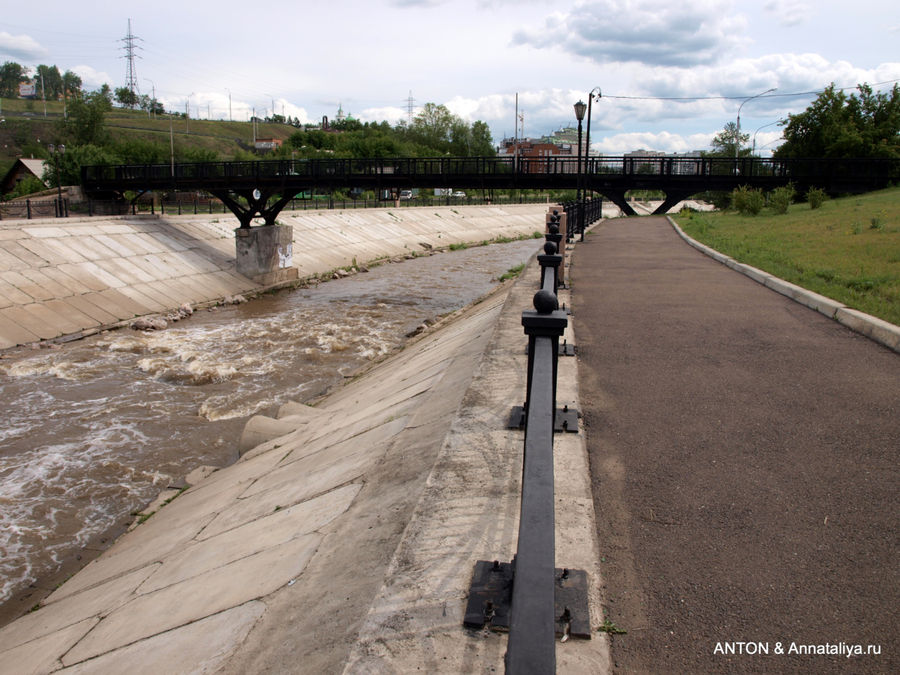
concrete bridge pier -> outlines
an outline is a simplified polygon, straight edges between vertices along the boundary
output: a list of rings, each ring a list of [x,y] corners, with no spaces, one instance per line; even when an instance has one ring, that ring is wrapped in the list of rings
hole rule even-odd
[[[292,262],[292,249],[293,227],[284,225],[266,225],[253,227],[240,227],[235,229],[236,265],[238,273],[252,279],[262,285],[269,285],[297,279],[299,274]]]

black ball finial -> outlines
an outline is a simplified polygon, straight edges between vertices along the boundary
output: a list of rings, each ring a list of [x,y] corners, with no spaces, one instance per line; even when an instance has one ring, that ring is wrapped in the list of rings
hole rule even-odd
[[[555,243],[551,241],[547,241],[544,245],[543,249],[544,249],[545,254],[550,255],[556,254],[558,249]]]
[[[557,296],[553,292],[543,289],[534,294],[533,304],[538,313],[543,314],[548,314],[559,308]]]

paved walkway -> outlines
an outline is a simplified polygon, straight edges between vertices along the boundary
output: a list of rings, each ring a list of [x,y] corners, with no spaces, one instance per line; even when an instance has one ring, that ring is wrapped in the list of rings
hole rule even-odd
[[[571,272],[579,354],[579,375],[598,526],[606,619],[627,633],[612,636],[613,669],[625,672],[899,672],[898,450],[900,446],[900,355],[722,265],[685,244],[663,217],[606,221],[574,253]],[[792,644],[842,650],[844,655],[787,655]],[[880,646],[881,656],[846,656],[846,646]]]

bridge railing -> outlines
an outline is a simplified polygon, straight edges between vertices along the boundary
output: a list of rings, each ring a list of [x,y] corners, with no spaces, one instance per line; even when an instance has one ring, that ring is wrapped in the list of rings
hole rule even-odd
[[[354,178],[367,185],[401,185],[408,180],[408,186],[459,187],[575,187],[580,171],[577,157],[553,155],[542,157],[457,157],[345,159],[289,159],[229,162],[86,166],[82,168],[82,181],[88,190],[156,189],[167,184],[201,189],[206,185],[229,188],[242,182],[239,189],[246,189],[247,180],[294,186],[305,181],[325,185],[352,185]],[[686,183],[703,188],[701,183],[708,183],[710,189],[732,188],[736,180],[751,179],[762,185],[791,182],[828,188],[856,185],[865,189],[872,189],[900,179],[900,159],[802,159],[635,156],[592,156],[585,159],[583,167],[584,186],[589,188],[598,181],[619,180],[628,184],[655,181],[658,185]]]

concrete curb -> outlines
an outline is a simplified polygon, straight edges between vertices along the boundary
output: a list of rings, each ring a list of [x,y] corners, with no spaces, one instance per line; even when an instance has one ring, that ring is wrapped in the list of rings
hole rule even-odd
[[[774,276],[764,271],[739,262],[689,237],[677,224],[671,216],[666,216],[669,222],[681,238],[692,247],[736,271],[741,273],[766,287],[818,312],[900,354],[900,327],[878,318],[848,307],[841,303],[803,288]]]

